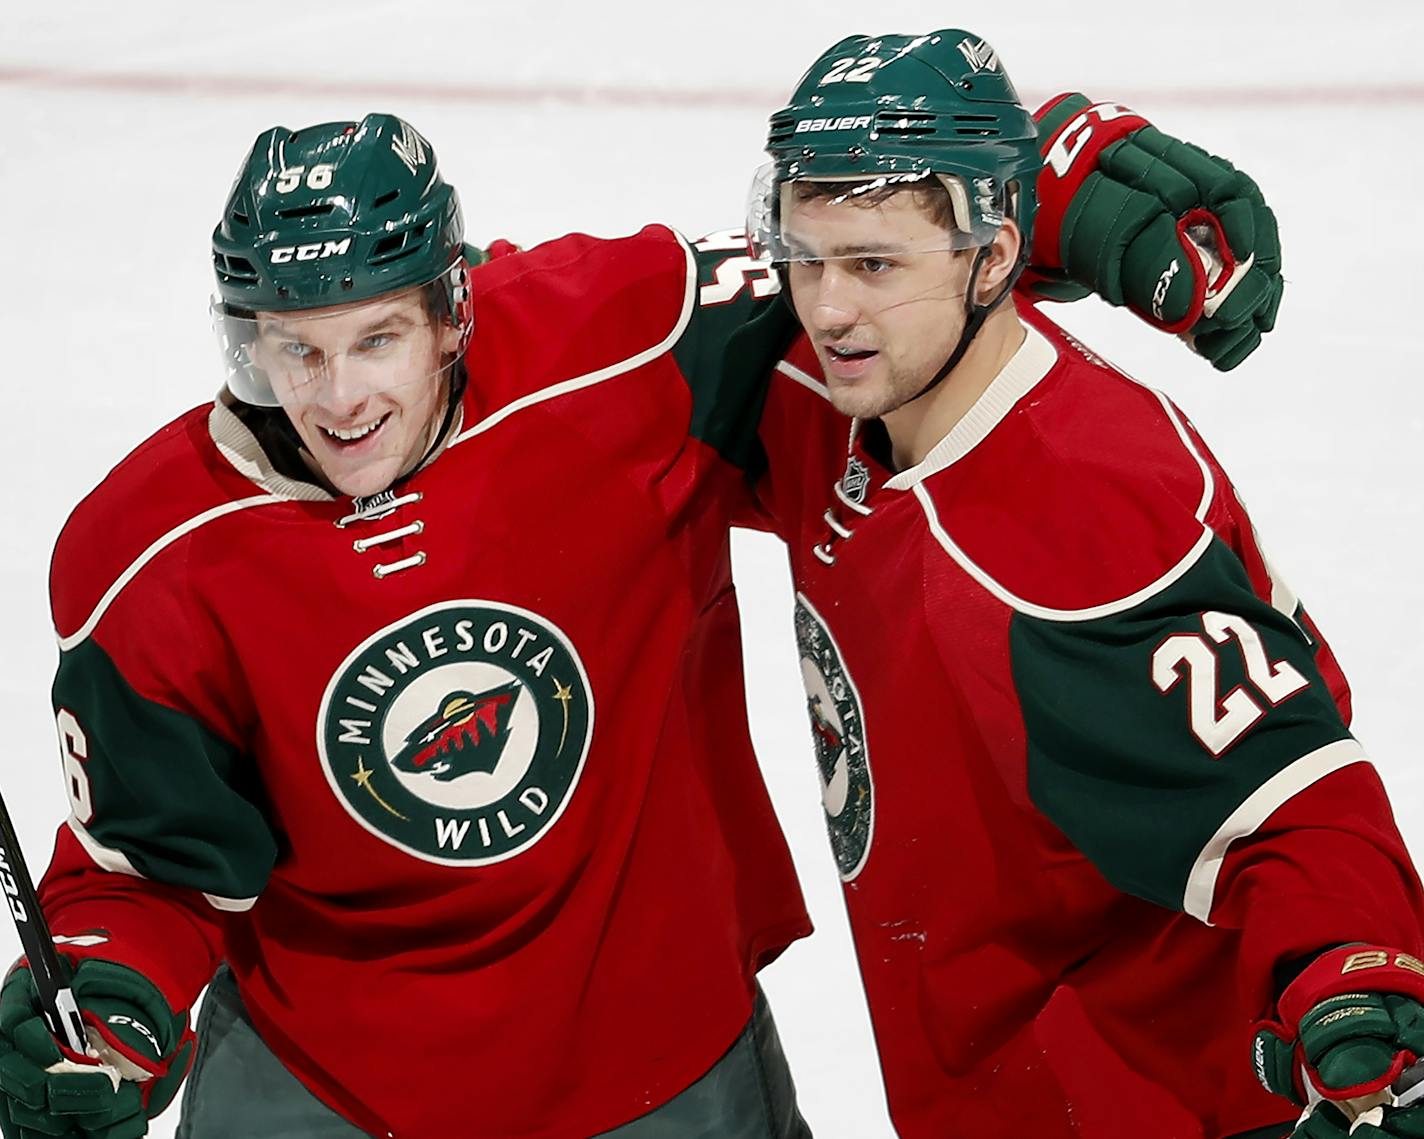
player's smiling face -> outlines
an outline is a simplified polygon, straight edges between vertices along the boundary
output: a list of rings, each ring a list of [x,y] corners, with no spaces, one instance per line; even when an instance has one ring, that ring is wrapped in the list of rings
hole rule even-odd
[[[269,378],[274,392],[324,479],[339,492],[364,497],[383,490],[421,459],[443,419],[453,357],[459,346],[459,331],[429,313],[423,289],[417,288],[369,301],[291,313],[258,313],[254,355]]]
[[[843,414],[864,418],[879,417],[897,408],[920,392],[953,350],[965,322],[964,300],[973,253],[946,250],[946,227],[934,217],[917,194],[905,190],[866,204],[812,197],[793,201],[786,224],[787,238],[803,259],[789,262],[788,274],[794,308],[818,355],[834,406]]]

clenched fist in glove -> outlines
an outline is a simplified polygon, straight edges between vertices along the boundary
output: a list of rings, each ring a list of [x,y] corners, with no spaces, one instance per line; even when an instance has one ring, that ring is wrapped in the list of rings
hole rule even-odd
[[[1424,1107],[1395,1108],[1391,1090],[1424,1055],[1424,963],[1414,956],[1375,946],[1349,946],[1321,954],[1286,989],[1278,1002],[1279,1020],[1261,1023],[1256,1036],[1254,1060],[1258,1077],[1268,1089],[1302,1106],[1317,1096],[1324,1097],[1295,1132],[1301,1139],[1335,1139],[1351,1134],[1375,1137],[1388,1135],[1424,1139]]]
[[[148,1120],[172,1101],[192,1058],[194,1041],[185,1014],[174,1013],[156,987],[131,968],[99,959],[84,959],[73,972],[71,988],[85,1024],[92,1055],[79,1056],[53,1039],[42,1017],[30,971],[23,962],[12,971],[0,992],[0,1129],[7,1139],[38,1139],[42,1136],[61,1136],[76,1139],[136,1139],[147,1132]]]
[[[1034,234],[1031,265],[1023,283],[1030,293],[1050,299],[1073,300],[1095,291],[1113,305],[1124,305],[1160,329],[1182,335],[1219,370],[1230,370],[1251,353],[1274,324],[1283,289],[1276,220],[1253,180],[1227,162],[1161,132],[1138,115],[1114,103],[1093,104],[1080,93],[1058,96],[1036,113],[1045,166],[1038,182],[1039,212]]]

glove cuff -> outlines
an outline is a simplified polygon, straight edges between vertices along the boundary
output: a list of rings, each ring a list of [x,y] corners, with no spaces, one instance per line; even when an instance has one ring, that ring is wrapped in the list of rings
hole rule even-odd
[[[1149,124],[1145,118],[1116,103],[1092,103],[1082,93],[1067,93],[1050,100],[1033,115],[1040,129],[1040,151],[1045,161],[1037,182],[1038,209],[1034,227],[1031,262],[1039,268],[1062,268],[1065,263],[1062,247],[1063,224],[1071,201],[1089,175],[1097,169],[1099,154],[1111,144]]]
[[[1277,1003],[1281,1019],[1294,1030],[1306,1014],[1323,1000],[1353,992],[1384,993],[1410,996],[1424,1005],[1424,961],[1410,954],[1378,945],[1352,945],[1329,951],[1317,958],[1287,986]]]
[[[80,962],[71,984],[89,1033],[99,1038],[101,1056],[141,1087],[144,1112],[151,1117],[161,1111],[172,1099],[190,1067],[195,1051],[195,1039],[188,1022],[187,1010],[175,1013],[159,988],[136,970],[118,963],[91,957]]]

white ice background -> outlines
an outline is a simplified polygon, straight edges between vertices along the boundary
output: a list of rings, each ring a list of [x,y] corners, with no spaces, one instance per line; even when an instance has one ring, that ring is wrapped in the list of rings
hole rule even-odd
[[[1356,729],[1384,774],[1410,844],[1424,853],[1424,779],[1414,727],[1424,690],[1419,482],[1424,474],[1424,344],[1412,301],[1424,255],[1419,206],[1424,128],[1424,6],[1405,0],[1208,5],[1024,0],[998,7],[916,3],[607,0],[597,4],[251,0],[241,3],[57,1],[6,5],[0,23],[0,396],[7,410],[0,453],[0,781],[33,863],[43,867],[66,807],[47,689],[57,653],[45,596],[49,551],[68,510],[133,446],[184,409],[210,398],[221,378],[205,312],[212,281],[207,240],[240,159],[259,130],[396,111],[433,140],[447,177],[459,187],[472,240],[505,236],[527,245],[574,229],[614,236],[662,219],[694,235],[739,223],[767,117],[818,52],[847,33],[918,32],[962,21],[994,43],[1027,101],[1069,88],[1128,102],[1167,130],[1235,159],[1257,178],[1280,217],[1289,285],[1277,329],[1254,359],[1224,377],[1127,314],[1090,301],[1056,312],[1066,325],[1139,378],[1168,390],[1196,421],[1248,500],[1268,547],[1331,640],[1356,688]],[[777,543],[759,535],[737,535],[736,568],[747,640],[748,697],[761,761],[797,859],[818,931],[764,973],[808,1119],[821,1139],[880,1139],[891,1134],[824,827],[789,619],[789,581]],[[925,788],[933,794],[933,708],[927,702]],[[0,960],[18,953],[13,931],[0,928]],[[169,1137],[176,1111],[152,1129]]]

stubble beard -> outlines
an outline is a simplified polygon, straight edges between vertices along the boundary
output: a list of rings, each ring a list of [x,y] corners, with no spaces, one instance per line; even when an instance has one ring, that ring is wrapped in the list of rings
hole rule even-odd
[[[919,374],[921,369],[910,371],[881,360],[885,375],[875,377],[868,382],[863,380],[852,383],[828,382],[828,393],[831,404],[841,415],[861,420],[878,419],[899,409],[915,398],[929,381],[932,373]]]

